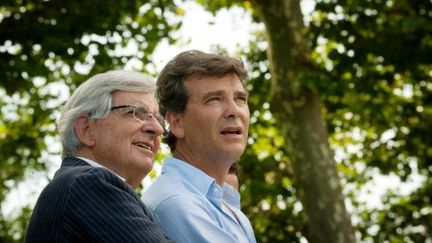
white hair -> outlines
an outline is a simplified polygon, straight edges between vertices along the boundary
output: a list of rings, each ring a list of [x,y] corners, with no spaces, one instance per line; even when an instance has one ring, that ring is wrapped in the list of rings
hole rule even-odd
[[[82,115],[86,115],[91,119],[97,119],[106,117],[110,112],[112,105],[112,93],[116,91],[137,92],[149,93],[154,95],[156,88],[154,80],[148,76],[138,72],[121,70],[115,70],[95,75],[79,86],[64,106],[63,110],[58,122],[58,126],[63,150],[62,157],[75,156],[82,145],[80,140],[77,136],[75,130],[75,120]]]

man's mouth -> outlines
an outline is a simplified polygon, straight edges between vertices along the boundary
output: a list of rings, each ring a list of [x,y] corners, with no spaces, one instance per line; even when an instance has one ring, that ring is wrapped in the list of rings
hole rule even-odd
[[[151,151],[153,151],[153,147],[148,143],[142,142],[133,142],[132,144],[139,147],[147,149]]]
[[[229,128],[224,128],[220,133],[224,135],[238,135],[242,134],[241,128],[237,127],[227,127]]]

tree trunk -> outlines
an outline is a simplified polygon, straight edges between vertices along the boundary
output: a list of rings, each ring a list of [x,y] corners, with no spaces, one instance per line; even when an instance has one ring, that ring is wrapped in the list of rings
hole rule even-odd
[[[309,59],[310,51],[307,46],[307,41],[303,35],[304,27],[303,18],[300,8],[299,0],[253,0],[252,3],[259,16],[266,26],[268,45],[268,56],[272,78],[271,110],[277,121],[276,125],[286,139],[286,150],[291,161],[294,174],[295,186],[298,192],[308,218],[308,229],[305,235],[310,243],[350,243],[355,242],[354,232],[351,224],[350,217],[346,210],[334,159],[328,143],[328,136],[325,123],[321,115],[321,106],[318,94],[301,85],[300,79],[301,73],[307,72],[308,68],[312,66]]]

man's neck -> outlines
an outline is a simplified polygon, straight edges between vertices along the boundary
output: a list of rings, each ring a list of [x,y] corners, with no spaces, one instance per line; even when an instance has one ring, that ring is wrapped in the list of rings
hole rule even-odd
[[[177,150],[172,153],[174,158],[180,159],[199,169],[205,173],[209,176],[215,179],[218,184],[223,187],[225,180],[226,176],[231,165],[225,161],[219,161],[212,159],[206,158],[203,156],[201,157],[189,155],[185,153],[182,153],[182,151]]]

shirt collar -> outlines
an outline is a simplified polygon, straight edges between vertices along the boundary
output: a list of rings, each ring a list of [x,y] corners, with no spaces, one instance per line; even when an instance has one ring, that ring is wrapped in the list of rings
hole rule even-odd
[[[212,184],[216,183],[215,179],[207,175],[206,173],[192,165],[182,160],[171,157],[169,158],[165,158],[161,173],[165,173],[176,174],[189,179],[188,182],[198,189],[202,194],[206,195]]]
[[[81,157],[76,157],[78,158],[82,160],[83,160],[89,164],[93,167],[105,168],[106,169],[110,171],[120,178],[120,179],[124,181],[126,180],[115,172],[108,168],[102,165],[97,162],[87,158]]]
[[[190,164],[182,160],[175,158],[171,157],[169,158],[165,158],[161,173],[167,173],[180,176],[184,178],[188,178],[188,183],[190,183],[193,187],[198,189],[202,194],[208,198],[214,203],[219,205],[222,203],[222,199],[231,205],[237,207],[235,208],[240,208],[240,195],[237,190],[230,186],[225,183],[224,188],[220,186],[213,177],[211,177],[201,170]]]
[[[223,197],[224,201],[228,203],[230,205],[238,209],[240,209],[240,195],[239,191],[227,183],[225,183],[223,189]]]

